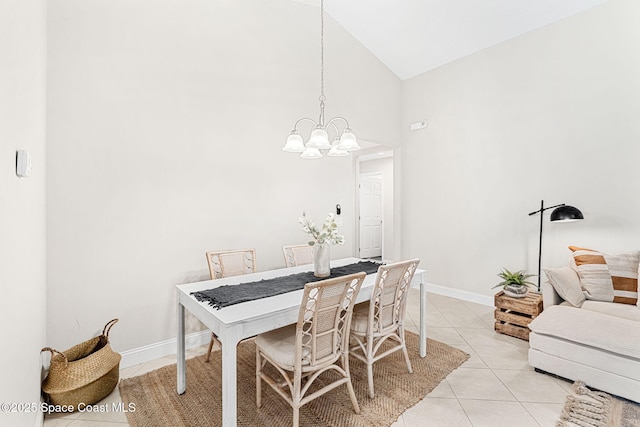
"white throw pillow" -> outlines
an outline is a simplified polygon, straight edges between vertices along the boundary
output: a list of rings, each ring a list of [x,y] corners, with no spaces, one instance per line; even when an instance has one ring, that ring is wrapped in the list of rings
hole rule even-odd
[[[585,300],[585,297],[581,287],[580,279],[577,273],[572,268],[565,266],[566,267],[554,268],[546,268],[544,271],[549,281],[555,290],[560,296],[562,298],[570,304],[576,307],[580,307]]]

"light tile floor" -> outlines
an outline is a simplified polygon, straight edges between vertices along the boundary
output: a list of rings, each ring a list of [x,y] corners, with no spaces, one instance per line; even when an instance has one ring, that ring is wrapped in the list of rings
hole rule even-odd
[[[571,383],[543,374],[536,373],[527,363],[528,342],[494,332],[493,308],[440,295],[428,293],[427,314],[427,336],[468,352],[471,358],[452,373],[424,399],[401,415],[393,427],[503,427],[551,427],[559,417],[567,395],[571,389]],[[80,413],[46,416],[45,427],[77,426],[117,426],[128,425],[125,413],[110,412],[106,413]],[[121,378],[133,377],[175,362],[175,356],[169,356],[121,370]],[[419,306],[418,291],[411,289],[407,311],[407,329],[418,332]],[[121,402],[118,388],[101,403]],[[187,351],[187,357],[204,354],[205,346]]]

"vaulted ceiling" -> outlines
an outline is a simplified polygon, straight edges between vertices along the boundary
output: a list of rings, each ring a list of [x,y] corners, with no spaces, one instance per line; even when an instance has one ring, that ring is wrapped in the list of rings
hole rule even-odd
[[[602,3],[607,0],[325,0],[325,11],[366,47],[402,80],[407,79],[467,55],[552,23]],[[319,7],[320,0],[296,0]]]

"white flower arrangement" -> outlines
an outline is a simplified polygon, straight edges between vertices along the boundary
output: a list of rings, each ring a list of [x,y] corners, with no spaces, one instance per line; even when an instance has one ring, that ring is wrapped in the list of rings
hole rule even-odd
[[[326,243],[335,244],[343,244],[345,241],[344,236],[337,233],[337,225],[335,221],[335,215],[331,213],[326,217],[321,230],[306,216],[306,212],[303,212],[302,216],[297,220],[302,226],[304,232],[311,235],[314,239],[307,243],[311,246],[318,244],[322,244]]]

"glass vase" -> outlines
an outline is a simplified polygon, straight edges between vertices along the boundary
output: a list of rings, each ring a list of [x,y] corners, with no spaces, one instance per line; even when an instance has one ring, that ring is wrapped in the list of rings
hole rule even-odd
[[[330,244],[326,243],[320,244],[316,243],[313,247],[314,269],[314,277],[329,277],[330,273]]]

